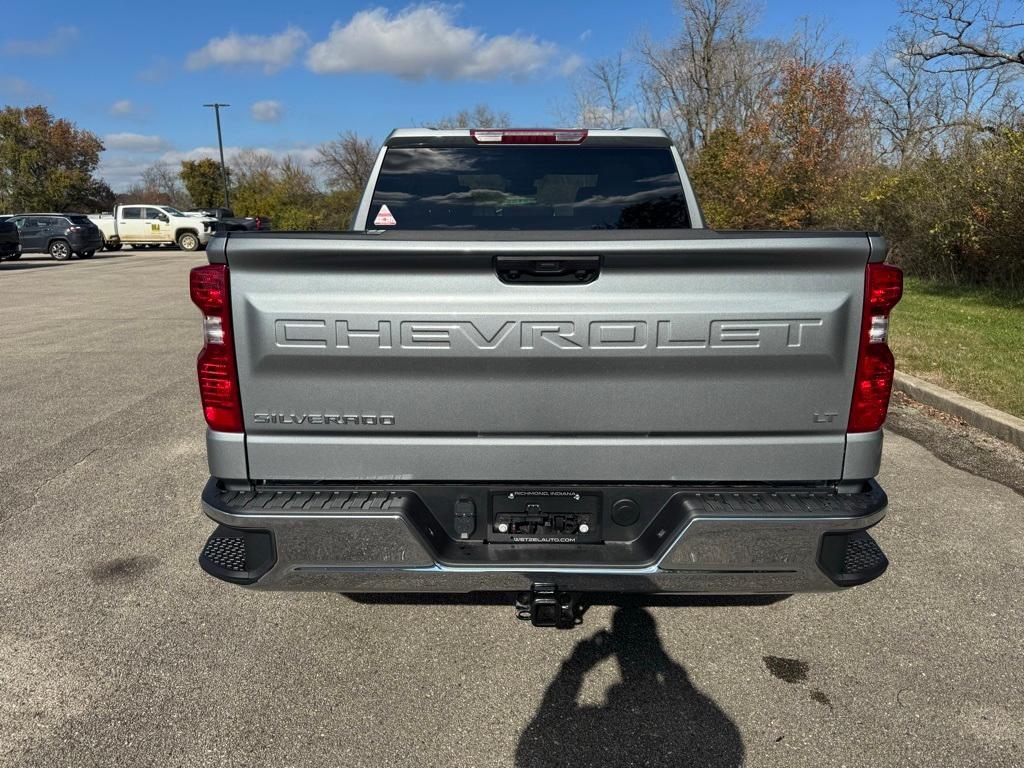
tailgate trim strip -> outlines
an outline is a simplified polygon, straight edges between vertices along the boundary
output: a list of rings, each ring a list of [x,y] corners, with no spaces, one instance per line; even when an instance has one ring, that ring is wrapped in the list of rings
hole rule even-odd
[[[823,435],[664,438],[598,437],[555,438],[537,437],[465,438],[365,436],[349,437],[270,435],[248,435],[246,439],[251,480],[301,480],[328,475],[343,467],[344,479],[351,482],[399,482],[460,480],[489,482],[581,482],[585,481],[660,482],[736,482],[837,480],[842,476],[846,434]]]

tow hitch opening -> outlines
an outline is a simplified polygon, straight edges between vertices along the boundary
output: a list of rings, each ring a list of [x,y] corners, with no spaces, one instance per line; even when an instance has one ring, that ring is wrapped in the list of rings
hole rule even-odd
[[[585,607],[582,602],[580,593],[559,591],[554,584],[534,584],[531,589],[517,594],[515,600],[515,607],[517,618],[530,621],[535,627],[553,627],[561,629],[572,628],[582,623],[582,617]]]

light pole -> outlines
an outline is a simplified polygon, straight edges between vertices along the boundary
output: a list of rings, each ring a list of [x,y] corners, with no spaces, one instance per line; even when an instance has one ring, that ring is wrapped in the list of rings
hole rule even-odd
[[[220,108],[230,106],[229,104],[221,103],[211,103],[202,105],[205,107],[210,107],[215,110],[220,160],[224,192],[225,208],[231,209],[230,203],[228,177],[224,156],[221,128],[220,115]]]

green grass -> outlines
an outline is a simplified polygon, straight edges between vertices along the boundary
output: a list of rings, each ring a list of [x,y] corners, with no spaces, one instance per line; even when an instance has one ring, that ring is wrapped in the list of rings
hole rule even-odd
[[[908,278],[905,284],[904,296],[892,314],[890,341],[899,369],[1020,417],[1024,417],[1024,298],[1001,295],[984,289],[948,287]]]

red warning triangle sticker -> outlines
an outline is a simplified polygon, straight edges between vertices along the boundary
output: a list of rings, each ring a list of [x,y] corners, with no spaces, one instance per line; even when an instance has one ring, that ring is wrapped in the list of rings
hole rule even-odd
[[[394,226],[397,224],[396,220],[386,204],[382,205],[374,221],[374,226]]]

